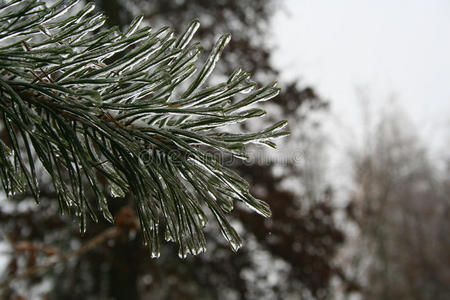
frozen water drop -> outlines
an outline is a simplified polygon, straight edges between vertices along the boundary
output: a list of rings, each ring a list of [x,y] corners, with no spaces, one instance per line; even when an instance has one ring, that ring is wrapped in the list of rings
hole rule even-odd
[[[110,192],[112,197],[117,198],[123,198],[125,197],[125,193],[123,189],[121,187],[114,183],[111,183],[110,186]]]
[[[160,256],[160,251],[154,250],[155,251],[151,251],[151,258],[159,258]]]
[[[187,250],[184,246],[180,246],[179,249],[178,253],[178,257],[181,259],[186,259],[187,257]]]

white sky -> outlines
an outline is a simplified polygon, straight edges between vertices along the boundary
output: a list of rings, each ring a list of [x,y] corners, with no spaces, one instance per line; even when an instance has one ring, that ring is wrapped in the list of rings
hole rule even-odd
[[[283,9],[274,16],[270,43],[277,44],[273,62],[282,69],[282,78],[297,78],[305,83],[312,84],[320,94],[331,103],[333,114],[338,120],[353,128],[358,127],[360,116],[355,89],[362,86],[366,88],[375,105],[384,109],[390,109],[386,103],[389,96],[393,95],[416,124],[421,123],[420,133],[429,143],[441,146],[450,140],[450,0],[346,0],[342,1],[328,0],[285,0]]]

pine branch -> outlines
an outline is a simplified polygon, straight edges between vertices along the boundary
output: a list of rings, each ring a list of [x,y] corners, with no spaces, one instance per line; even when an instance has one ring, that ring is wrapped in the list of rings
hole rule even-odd
[[[159,231],[165,232],[165,240],[179,243],[179,255],[197,254],[205,250],[205,240],[202,230],[207,222],[205,208],[210,209],[234,251],[242,245],[240,238],[224,215],[233,209],[233,201],[241,201],[263,216],[271,216],[268,205],[252,196],[244,179],[212,157],[211,152],[227,153],[237,158],[246,158],[245,147],[249,142],[275,146],[271,139],[286,135],[285,120],[258,132],[235,134],[226,131],[227,126],[265,115],[264,111],[251,105],[273,98],[279,92],[274,83],[261,87],[251,80],[249,74],[239,69],[230,76],[227,82],[211,86],[205,86],[230,38],[228,34],[220,37],[204,64],[196,62],[203,48],[191,40],[200,24],[195,19],[178,38],[168,26],[158,30],[140,26],[142,18],[136,19],[124,33],[115,28],[100,30],[105,21],[104,15],[93,13],[93,4],[88,5],[74,15],[69,13],[76,1],[59,1],[49,7],[38,1],[0,1],[0,116],[7,138],[0,140],[1,183],[7,195],[30,191],[39,202],[39,187],[35,164],[41,164],[50,177],[62,211],[75,215],[80,220],[80,230],[84,233],[88,214],[96,222],[99,210],[107,220],[112,221],[104,186],[105,181],[112,197],[132,197],[139,215],[144,237],[153,257],[159,256]],[[166,224],[160,231],[159,224]]]

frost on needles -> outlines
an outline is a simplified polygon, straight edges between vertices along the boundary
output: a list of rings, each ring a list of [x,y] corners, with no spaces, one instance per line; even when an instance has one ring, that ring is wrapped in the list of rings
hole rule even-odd
[[[213,86],[205,85],[230,38],[229,34],[220,37],[204,63],[196,63],[202,48],[192,39],[200,23],[195,19],[179,37],[168,26],[158,30],[141,25],[142,18],[138,18],[122,33],[116,28],[102,29],[105,22],[104,15],[94,12],[94,6],[90,4],[72,14],[76,1],[59,1],[48,6],[40,1],[0,1],[0,128],[6,132],[6,137],[0,140],[0,176],[2,187],[7,195],[28,192],[39,202],[38,167],[46,170],[58,199],[61,210],[78,218],[81,232],[85,231],[88,216],[96,222],[99,211],[108,220],[113,222],[106,195],[128,198],[134,205],[138,213],[144,238],[154,258],[160,254],[160,236],[179,245],[179,256],[204,252],[206,245],[203,230],[207,223],[206,208],[215,218],[224,236],[235,251],[241,246],[241,239],[226,218],[235,201],[241,201],[263,216],[270,217],[270,209],[266,203],[254,198],[249,192],[247,182],[208,153],[224,153],[240,158],[246,158],[245,146],[249,143],[261,143],[274,147],[273,138],[286,135],[284,120],[258,132],[230,133],[226,126],[262,116],[265,112],[252,104],[273,98],[279,92],[274,83],[261,87],[251,80],[249,74],[238,68],[227,81]]]

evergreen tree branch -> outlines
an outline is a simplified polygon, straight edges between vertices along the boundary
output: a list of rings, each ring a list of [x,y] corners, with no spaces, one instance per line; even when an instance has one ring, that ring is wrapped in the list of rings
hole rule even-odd
[[[202,231],[207,222],[205,208],[209,208],[217,220],[224,235],[235,251],[241,246],[241,240],[224,215],[233,208],[233,201],[241,201],[263,216],[270,216],[269,205],[251,196],[246,181],[212,157],[211,152],[227,153],[239,158],[246,158],[245,148],[247,143],[259,143],[274,147],[272,139],[288,134],[281,129],[287,124],[283,121],[259,132],[238,134],[227,132],[227,126],[265,115],[264,111],[251,105],[273,98],[279,92],[274,83],[261,87],[251,80],[249,74],[239,69],[230,76],[227,82],[204,87],[231,36],[225,35],[220,38],[204,63],[199,66],[197,59],[202,50],[199,44],[191,41],[200,24],[195,19],[178,38],[168,26],[158,30],[140,26],[142,18],[136,19],[124,33],[115,28],[101,31],[106,18],[101,14],[94,14],[92,3],[71,16],[68,12],[77,1],[59,1],[48,7],[34,0],[0,2],[0,116],[7,138],[0,140],[1,184],[7,195],[29,191],[39,202],[39,185],[35,167],[40,164],[49,174],[62,211],[75,215],[79,219],[81,233],[85,231],[88,215],[96,222],[99,210],[108,221],[113,221],[108,205],[104,181],[113,197],[131,197],[136,205],[144,237],[153,257],[159,256],[159,226],[162,221],[165,240],[179,243],[179,255],[197,254],[205,250],[206,243]]]

